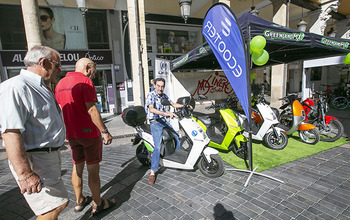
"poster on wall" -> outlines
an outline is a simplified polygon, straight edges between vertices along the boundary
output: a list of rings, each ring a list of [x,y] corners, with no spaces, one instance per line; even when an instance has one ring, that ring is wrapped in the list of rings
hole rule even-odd
[[[174,75],[193,97],[197,98],[199,94],[200,95],[204,95],[208,97],[208,99],[225,99],[228,95],[233,94],[233,88],[223,72],[214,71],[216,72],[209,71],[211,72],[175,72]]]
[[[53,48],[58,50],[67,49],[87,49],[87,46],[85,30],[83,18],[79,10],[77,9],[64,8],[54,7],[49,8],[47,7],[40,7],[39,10],[40,18],[40,24],[43,32],[44,40],[45,45]]]
[[[184,97],[190,95],[187,89],[174,75],[170,70],[170,62],[167,60],[155,58],[155,66],[154,77],[157,78],[164,78],[165,80],[165,88],[163,92],[174,102],[180,97]]]

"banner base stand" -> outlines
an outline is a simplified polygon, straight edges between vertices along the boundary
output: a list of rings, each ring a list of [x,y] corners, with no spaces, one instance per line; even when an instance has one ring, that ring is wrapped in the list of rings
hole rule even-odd
[[[255,170],[259,167],[257,166],[252,170],[254,171],[239,169],[232,168],[230,169],[225,169],[228,171],[234,171],[245,172],[250,173],[244,185],[244,189],[245,188],[247,187],[250,180],[253,174],[259,175],[265,177],[279,182],[284,183],[284,181],[278,179],[261,173],[255,172]]]

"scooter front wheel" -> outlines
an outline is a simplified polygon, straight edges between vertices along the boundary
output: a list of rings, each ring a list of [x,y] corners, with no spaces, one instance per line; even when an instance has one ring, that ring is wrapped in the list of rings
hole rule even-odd
[[[264,146],[265,146],[272,149],[277,150],[281,150],[285,148],[287,146],[288,142],[288,138],[286,134],[287,133],[282,132],[281,131],[279,136],[277,136],[274,131],[269,131],[264,137]]]
[[[210,178],[214,178],[218,177],[222,175],[224,171],[224,166],[222,158],[218,155],[217,154],[213,154],[211,155],[210,156],[211,160],[211,164],[208,164],[205,158],[201,157],[201,158],[198,164],[198,167],[201,173],[206,176]]]
[[[310,144],[314,144],[313,145],[319,142],[320,138],[320,134],[318,129],[316,128],[308,130],[300,130],[299,132],[299,136],[303,142]]]
[[[148,155],[149,153],[145,145],[143,144],[145,143],[141,143],[140,146],[139,144],[136,150],[136,156],[140,163],[145,166],[150,166],[151,163],[149,159],[148,160]]]

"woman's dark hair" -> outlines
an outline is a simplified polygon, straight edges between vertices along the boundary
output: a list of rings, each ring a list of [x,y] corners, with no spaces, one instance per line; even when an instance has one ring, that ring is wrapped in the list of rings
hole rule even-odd
[[[154,78],[154,83],[156,86],[157,81],[162,81],[164,84],[165,87],[165,79],[163,78],[156,78],[155,80]]]
[[[54,16],[53,12],[50,8],[46,7],[39,7],[39,9],[41,9],[47,12],[50,18],[50,19],[54,18]]]

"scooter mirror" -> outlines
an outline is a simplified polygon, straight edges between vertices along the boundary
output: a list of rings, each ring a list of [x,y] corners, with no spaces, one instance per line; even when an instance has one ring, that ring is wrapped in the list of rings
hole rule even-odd
[[[199,95],[199,97],[198,95],[199,99],[207,99],[207,96],[203,95]]]

